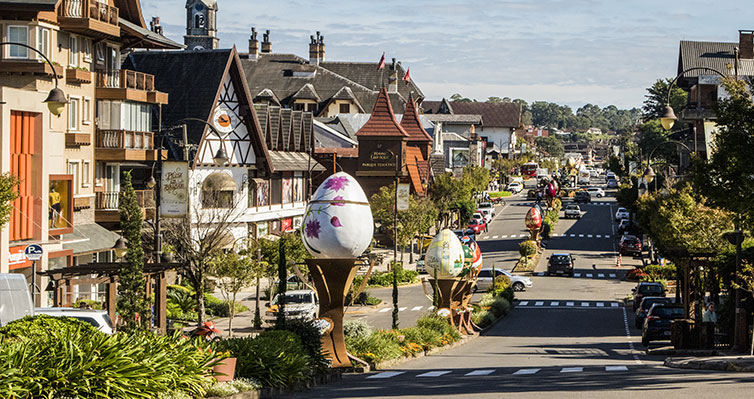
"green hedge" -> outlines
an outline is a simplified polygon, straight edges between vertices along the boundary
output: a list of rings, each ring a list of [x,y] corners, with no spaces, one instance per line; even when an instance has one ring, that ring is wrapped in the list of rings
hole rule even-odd
[[[508,191],[501,191],[497,192],[489,192],[488,195],[489,195],[491,199],[502,197],[508,197],[512,195],[512,193]]]
[[[392,286],[393,276],[393,272],[380,272],[371,274],[367,282],[367,286],[374,287],[385,287]],[[412,284],[418,281],[418,277],[419,273],[414,270],[409,270],[401,268],[397,268],[397,274],[398,284],[401,285]],[[359,275],[354,278],[353,287],[356,288],[360,287],[364,277],[363,275]]]
[[[523,257],[530,257],[537,253],[538,247],[536,241],[532,240],[522,241],[519,245],[519,254]]]
[[[646,266],[642,268],[643,272],[646,273],[649,281],[662,280],[673,280],[677,278],[676,266],[672,264],[665,266],[661,266],[656,264],[652,264]]]

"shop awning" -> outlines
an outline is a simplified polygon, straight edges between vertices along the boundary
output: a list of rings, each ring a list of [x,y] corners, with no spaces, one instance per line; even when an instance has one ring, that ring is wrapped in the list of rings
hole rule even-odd
[[[323,171],[326,169],[314,159],[310,157],[308,153],[302,152],[269,151],[271,163],[274,172],[291,171],[306,171],[310,169],[313,171]]]
[[[61,240],[63,245],[63,249],[72,249],[75,255],[80,255],[99,252],[112,249],[119,235],[95,223],[90,224],[74,225],[73,233],[62,235]]]

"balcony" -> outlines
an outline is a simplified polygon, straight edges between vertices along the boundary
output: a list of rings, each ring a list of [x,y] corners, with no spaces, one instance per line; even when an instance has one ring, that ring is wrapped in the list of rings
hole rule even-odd
[[[115,191],[96,192],[95,203],[95,222],[102,223],[120,223],[120,216],[118,208],[121,192]],[[142,209],[144,218],[149,219],[153,218],[155,213],[155,207],[154,190],[135,190],[136,198],[139,205]]]
[[[131,70],[116,70],[97,71],[96,76],[96,95],[99,99],[120,100],[126,100],[158,104],[168,104],[168,94],[155,90],[154,81],[154,75],[144,73]]]
[[[96,0],[63,0],[58,7],[58,20],[61,30],[105,39],[106,38],[116,39],[120,37],[120,28],[118,24],[119,11],[117,7],[114,7]]]
[[[33,59],[24,60],[6,59],[0,59],[0,71],[8,73],[26,74],[35,75],[42,75],[52,78],[55,74],[60,80],[64,75],[64,68],[59,65],[55,65],[51,66],[44,61]]]
[[[154,149],[154,133],[123,130],[104,130],[98,129],[96,133],[95,150],[95,158],[100,161],[153,161],[157,160],[157,150]]]
[[[680,119],[686,121],[708,120],[712,120],[716,119],[716,115],[713,108],[688,106],[681,111]]]

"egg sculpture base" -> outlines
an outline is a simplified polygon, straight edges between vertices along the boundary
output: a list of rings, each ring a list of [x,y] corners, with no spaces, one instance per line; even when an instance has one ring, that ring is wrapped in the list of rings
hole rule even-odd
[[[336,259],[321,259],[308,259],[307,263],[319,298],[319,317],[329,319],[332,324],[332,328],[322,336],[322,349],[331,360],[333,368],[344,368],[353,367],[346,349],[343,323],[345,298],[351,287],[354,278],[359,268],[356,258]]]
[[[469,335],[473,335],[475,331],[471,322],[470,300],[473,294],[473,289],[476,284],[476,279],[471,279],[465,278],[463,279],[437,278],[437,285],[438,309],[448,309],[451,311],[449,318],[453,326],[459,330],[459,332]],[[435,287],[435,280],[431,278],[428,280],[434,291]]]

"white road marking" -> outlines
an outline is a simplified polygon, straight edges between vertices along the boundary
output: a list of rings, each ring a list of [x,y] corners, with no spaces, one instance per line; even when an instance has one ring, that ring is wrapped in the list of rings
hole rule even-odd
[[[506,238],[509,236],[507,235],[501,235],[501,238]]]
[[[581,273],[574,273],[574,275],[572,276],[577,277],[581,277]]]
[[[483,369],[481,370],[475,370],[464,375],[467,376],[482,376],[491,374],[497,370],[491,369]]]
[[[604,238],[610,238],[610,235],[604,235]]]
[[[450,370],[444,370],[442,371],[432,371],[417,375],[416,377],[436,377],[441,376],[447,374],[451,372]]]
[[[408,308],[406,307],[401,307],[400,306],[399,311],[404,311]]]
[[[587,302],[581,302],[581,307],[589,307],[589,303]]]
[[[588,234],[587,237],[588,238],[593,238],[593,235],[592,234]]]
[[[626,371],[629,369],[625,366],[606,366],[605,369],[605,371]]]
[[[411,309],[413,311],[418,311],[422,309],[424,307],[422,306],[416,306]]]
[[[541,301],[537,301],[536,303],[535,301],[535,306],[543,306],[544,304],[545,303]]]
[[[567,302],[566,305],[567,306],[571,307],[574,306],[574,302]]]
[[[596,275],[598,276],[596,277],[600,278],[604,278],[605,276],[605,275],[601,273]]]
[[[528,235],[524,234],[520,234],[519,237],[520,238],[526,237]]]
[[[521,301],[520,303],[519,301],[519,306],[527,306],[529,302],[527,301]]]
[[[616,274],[612,273],[608,275],[610,276],[608,277],[612,278],[616,278]]]
[[[532,369],[521,369],[513,373],[513,375],[526,375],[535,374],[542,369],[538,368],[534,368]]]
[[[617,307],[620,305],[616,302],[612,302],[611,305],[611,307]]]
[[[604,303],[600,302],[597,302],[596,305],[598,307],[604,307]]]
[[[627,314],[626,307],[622,307],[623,312],[624,326],[629,347],[633,357],[634,361],[638,364],[642,364],[642,363],[637,354],[635,350],[634,344],[632,339],[628,322],[628,318]]]
[[[481,239],[479,240],[483,240],[488,238],[488,236],[484,236],[479,238]]]
[[[575,236],[577,235],[573,234],[568,235],[573,238],[573,237],[577,237]]]
[[[393,308],[385,308],[383,309],[382,309],[378,312],[383,313],[393,310],[391,309]]]
[[[406,372],[392,371],[387,371],[389,372],[384,372],[366,377],[369,379],[382,379],[391,378],[405,373]]]
[[[586,275],[587,278],[592,278],[593,276],[593,274],[589,273],[587,274]]]
[[[551,301],[550,306],[559,306],[559,302],[555,301],[553,302],[552,303]]]
[[[603,236],[601,235],[596,235],[596,238],[600,238]]]
[[[583,371],[583,367],[565,367],[567,368],[562,368],[560,372],[563,373],[584,372]]]
[[[491,237],[494,239],[498,239],[500,237],[496,235],[496,236]]]
[[[579,238],[583,238],[584,236],[584,234],[579,234],[578,236]]]

